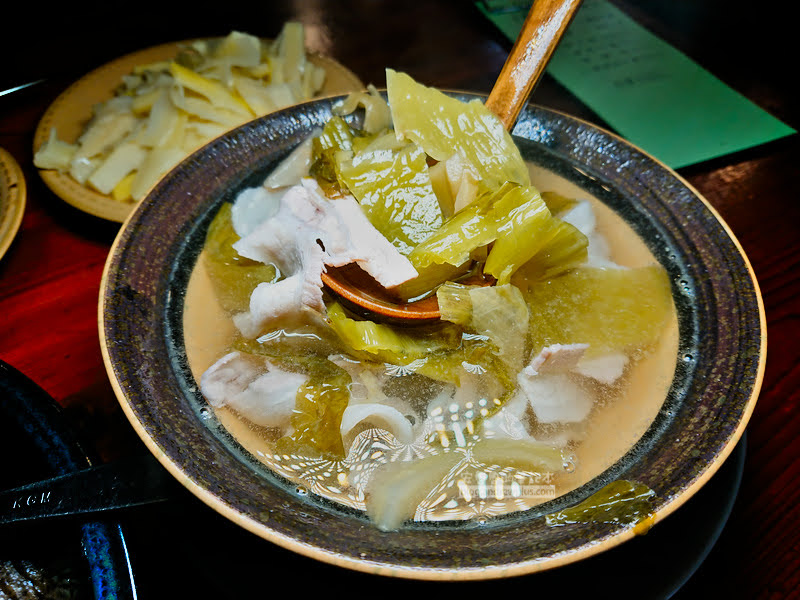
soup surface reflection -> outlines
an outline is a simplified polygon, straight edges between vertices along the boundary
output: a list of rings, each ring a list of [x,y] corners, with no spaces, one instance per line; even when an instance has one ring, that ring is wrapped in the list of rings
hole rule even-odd
[[[442,477],[429,483],[423,498],[412,498],[413,507],[404,509],[416,520],[445,520],[489,517],[528,508],[570,492],[614,465],[642,436],[658,414],[673,379],[678,346],[678,320],[673,309],[658,340],[628,363],[623,375],[609,384],[575,377],[570,380],[592,396],[592,405],[587,417],[573,422],[546,422],[532,413],[530,405],[517,411],[513,420],[493,419],[494,438],[527,436],[561,450],[558,465],[533,467],[513,460],[489,464],[476,459],[467,450],[471,442],[456,435],[443,438],[434,427],[414,439],[401,441],[381,425],[378,416],[357,425],[343,437],[344,456],[288,451],[279,442],[284,433],[273,427],[255,425],[227,406],[214,409],[217,420],[251,455],[300,489],[359,510],[368,510],[369,482],[378,466],[405,462],[425,456],[441,454],[442,444],[447,445],[452,459],[431,469]],[[191,371],[199,383],[204,373],[230,350],[240,333],[219,300],[203,253],[191,276],[185,299],[184,320],[185,345]],[[542,191],[552,191],[566,197],[589,200],[600,235],[607,245],[610,258],[621,267],[638,268],[657,263],[645,244],[618,215],[573,183],[529,163],[532,184]],[[433,403],[440,389],[433,389],[406,370],[396,369],[382,390],[415,407],[424,396],[428,405],[421,415],[441,424],[468,424],[464,419],[465,406],[450,402]],[[519,423],[525,426],[524,435],[518,431]],[[446,427],[448,434],[457,429]]]

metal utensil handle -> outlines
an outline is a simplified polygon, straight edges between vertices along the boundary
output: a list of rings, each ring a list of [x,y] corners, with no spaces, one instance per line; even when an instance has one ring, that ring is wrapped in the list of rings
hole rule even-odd
[[[61,516],[89,514],[165,501],[175,496],[178,483],[150,454],[109,463],[35,482],[0,493],[0,525]]]

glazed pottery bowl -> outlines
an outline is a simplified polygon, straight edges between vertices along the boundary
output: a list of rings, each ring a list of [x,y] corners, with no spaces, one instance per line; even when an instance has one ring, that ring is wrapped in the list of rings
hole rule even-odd
[[[181,483],[212,508],[248,530],[287,549],[348,569],[414,579],[487,579],[530,573],[571,563],[619,545],[639,533],[642,528],[611,522],[572,523],[557,527],[548,525],[546,515],[574,505],[615,480],[634,481],[653,489],[650,524],[656,526],[694,495],[717,471],[741,437],[754,406],[763,374],[766,346],[764,312],[757,284],[742,247],[714,209],[675,172],[615,135],[567,115],[536,106],[526,107],[513,132],[525,159],[537,169],[594,198],[635,231],[653,257],[665,268],[671,281],[676,314],[676,345],[663,359],[670,377],[648,423],[614,460],[581,485],[528,510],[485,519],[409,523],[397,531],[387,532],[374,527],[362,512],[324,499],[271,470],[217,419],[199,391],[184,319],[194,300],[187,295],[210,222],[223,202],[232,201],[240,190],[260,184],[275,165],[330,117],[335,99],[324,99],[293,107],[235,129],[194,153],[160,181],[122,227],[107,261],[101,289],[100,332],[107,372],[130,422],[152,452]],[[457,93],[464,101],[480,96]]]

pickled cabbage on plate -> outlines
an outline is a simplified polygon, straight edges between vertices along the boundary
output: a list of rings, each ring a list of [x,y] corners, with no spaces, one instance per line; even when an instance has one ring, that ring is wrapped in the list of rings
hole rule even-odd
[[[236,30],[221,39],[196,41],[182,46],[173,60],[138,65],[124,77],[111,98],[94,106],[91,118],[74,144],[59,139],[57,129],[51,129],[49,137],[35,153],[34,163],[38,168],[66,173],[78,183],[121,202],[139,202],[159,178],[192,151],[234,127],[278,109],[312,98],[322,87],[326,76],[325,69],[308,60],[305,49],[305,30],[301,23],[287,22],[274,41],[269,42]]]

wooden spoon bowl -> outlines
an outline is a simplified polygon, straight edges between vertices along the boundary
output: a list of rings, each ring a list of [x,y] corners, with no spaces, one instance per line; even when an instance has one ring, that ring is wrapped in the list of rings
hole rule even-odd
[[[392,296],[390,292],[355,264],[342,267],[330,268],[322,275],[323,283],[343,300],[345,305],[355,312],[367,315],[379,315],[382,321],[410,324],[423,323],[440,318],[440,314],[436,294],[411,302],[403,302]]]

